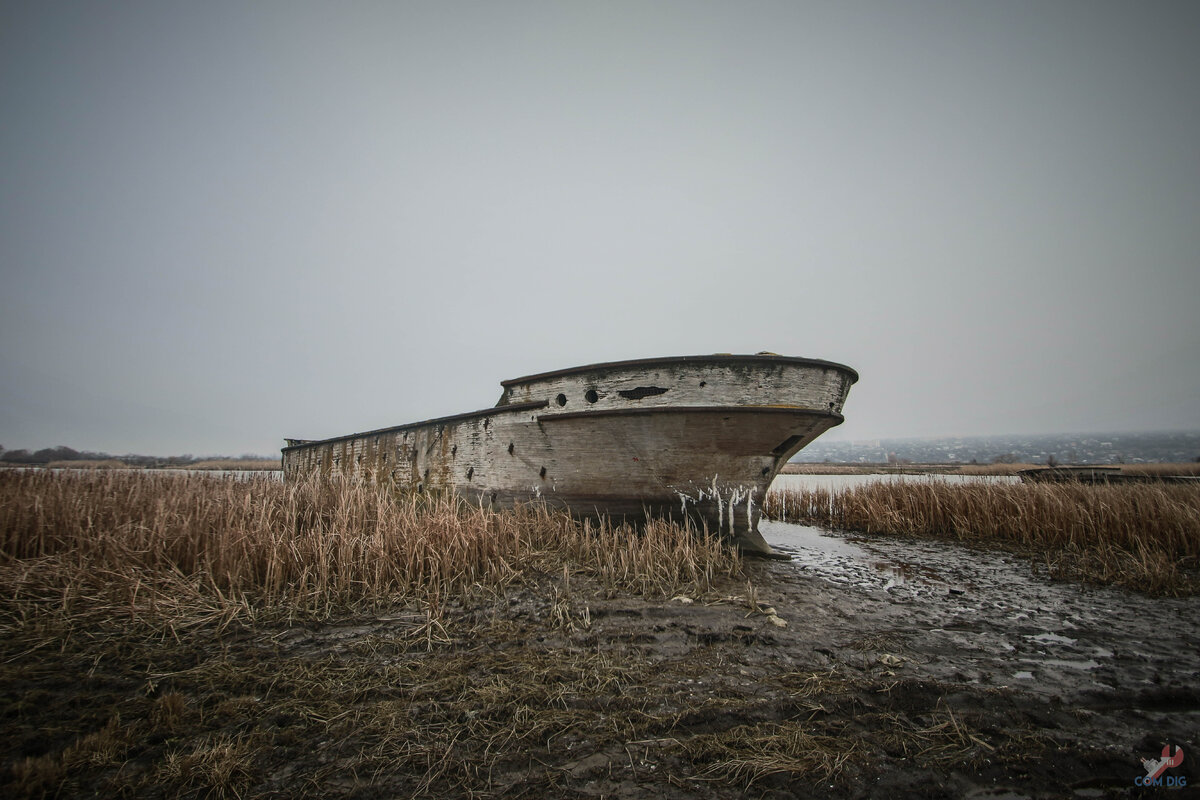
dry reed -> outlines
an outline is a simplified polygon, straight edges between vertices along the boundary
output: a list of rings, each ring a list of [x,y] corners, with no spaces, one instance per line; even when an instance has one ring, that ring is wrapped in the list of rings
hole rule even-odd
[[[840,490],[813,489],[772,492],[762,510],[772,518],[860,532],[931,536],[970,542],[1006,544],[1041,555],[1053,574],[1103,583],[1113,583],[1154,594],[1192,594],[1200,589],[1192,572],[1200,565],[1200,487],[1166,484],[1115,485],[974,483],[955,485],[933,482],[884,481]]]
[[[1154,476],[1200,476],[1200,462],[1185,462],[1181,463],[1152,463],[1119,465],[1123,474]]]
[[[1200,463],[1190,462],[1164,462],[1160,463],[1057,465],[1061,467],[1089,467],[1101,470],[1115,470],[1124,475],[1159,477],[1186,476],[1200,476]],[[958,474],[983,476],[1016,475],[1023,470],[1034,469],[1046,469],[1048,464],[1018,463],[1006,463],[1004,464],[964,464],[952,470]]]
[[[135,468],[118,459],[79,459],[81,460],[59,461],[52,461],[45,465],[45,469],[131,469]]]
[[[166,619],[171,625],[245,616],[270,607],[323,617],[339,607],[415,602],[435,609],[448,599],[495,592],[526,575],[578,572],[595,578],[603,587],[654,596],[706,591],[717,575],[737,572],[738,557],[716,540],[658,521],[642,530],[582,523],[536,504],[497,514],[449,497],[399,496],[382,487],[329,480],[288,484],[260,475],[243,478],[119,471],[85,472],[6,471],[0,474],[0,577],[7,617],[50,609],[68,615],[94,610],[140,619]]]
[[[817,463],[807,462],[788,462],[780,470],[781,474],[875,474],[882,471],[881,465]]]

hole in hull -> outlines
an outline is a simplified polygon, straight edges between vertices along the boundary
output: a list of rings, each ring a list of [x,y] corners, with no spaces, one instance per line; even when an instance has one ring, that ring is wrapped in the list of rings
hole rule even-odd
[[[775,448],[773,449],[772,454],[781,455],[793,448],[802,441],[803,436],[799,435],[793,435],[782,442]]]
[[[640,387],[630,390],[622,390],[617,393],[622,397],[629,400],[639,400],[648,397],[661,395],[666,393],[669,389],[651,386],[649,387]]]

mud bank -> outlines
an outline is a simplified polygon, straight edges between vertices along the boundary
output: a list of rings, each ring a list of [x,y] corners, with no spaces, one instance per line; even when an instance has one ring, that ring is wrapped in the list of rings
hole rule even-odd
[[[769,522],[763,533],[793,560],[746,562],[747,584],[729,584],[710,597],[657,601],[607,596],[579,577],[550,575],[469,606],[449,602],[434,615],[407,608],[310,624],[279,620],[248,627],[204,628],[166,637],[114,626],[89,629],[31,625],[0,644],[1,732],[10,749],[3,765],[6,796],[374,797],[423,796],[634,798],[838,797],[1015,798],[1165,796],[1134,784],[1166,744],[1184,748],[1185,762],[1167,774],[1188,783],[1177,798],[1196,791],[1200,720],[1200,607],[1195,600],[1162,600],[1048,580],[1019,558],[930,541],[854,538]]]
[[[1200,719],[1200,608],[1198,600],[1149,598],[1121,590],[1050,580],[1026,559],[1009,554],[920,539],[854,536],[781,523],[764,523],[764,535],[773,546],[794,556],[792,562],[748,565],[763,602],[774,604],[790,623],[777,637],[785,653],[804,653],[801,660],[872,671],[885,664],[898,680],[931,682],[948,695],[987,689],[981,720],[1007,705],[1029,715],[1031,731],[1055,744],[1039,763],[1028,765],[1029,779],[1016,774],[996,777],[1014,792],[1013,796],[1059,796],[1067,790],[1083,796],[1120,796],[1133,791],[1142,758],[1157,757],[1164,743],[1195,751]],[[1185,762],[1178,772],[1194,788],[1195,763]],[[960,774],[964,791],[973,783]]]

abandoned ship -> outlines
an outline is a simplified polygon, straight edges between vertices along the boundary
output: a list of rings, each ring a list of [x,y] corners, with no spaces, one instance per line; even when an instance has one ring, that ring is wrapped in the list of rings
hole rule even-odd
[[[744,552],[769,555],[773,552],[758,532],[760,505],[772,480],[788,459],[826,430],[843,422],[842,406],[858,374],[850,367],[826,361],[762,353],[755,355],[682,356],[593,364],[502,381],[503,394],[494,408],[317,441],[290,439],[282,450],[285,480],[315,473],[391,482],[399,488],[420,491],[451,491],[486,506],[501,508],[537,498],[580,516],[606,516],[615,521],[638,521],[650,516],[690,520],[729,537]]]

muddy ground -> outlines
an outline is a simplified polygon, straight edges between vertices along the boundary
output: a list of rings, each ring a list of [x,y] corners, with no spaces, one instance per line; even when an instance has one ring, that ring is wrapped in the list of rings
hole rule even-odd
[[[1051,581],[1021,557],[928,541],[852,537],[766,522],[763,533],[793,560],[746,562],[749,583],[729,583],[707,597],[655,601],[602,595],[581,576],[544,575],[534,583],[435,610],[396,609],[317,624],[283,620],[185,630],[176,637],[118,624],[30,625],[0,651],[0,720],[7,796],[272,797],[546,796],[590,798],[878,797],[987,798],[1194,796],[1200,783],[1200,603]],[[1164,773],[1185,789],[1140,789],[1134,782],[1166,744],[1184,749],[1184,763]]]

